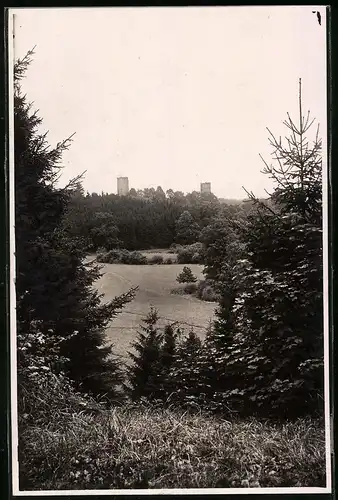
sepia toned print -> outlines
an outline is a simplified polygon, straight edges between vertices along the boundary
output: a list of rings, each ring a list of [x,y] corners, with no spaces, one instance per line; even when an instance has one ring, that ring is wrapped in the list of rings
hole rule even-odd
[[[12,361],[13,489],[19,495],[170,493],[327,492],[331,489],[328,381],[327,247],[326,12],[324,7],[284,7],[17,9],[10,11],[11,132],[12,274]]]

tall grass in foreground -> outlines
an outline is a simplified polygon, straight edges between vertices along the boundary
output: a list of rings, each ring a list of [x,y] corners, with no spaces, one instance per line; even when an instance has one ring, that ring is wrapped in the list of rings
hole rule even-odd
[[[201,414],[189,414],[168,409],[158,409],[153,407],[130,405],[110,410],[100,410],[93,415],[78,411],[59,418],[57,413],[49,424],[36,426],[31,424],[21,431],[20,467],[21,489],[51,489],[170,488],[264,487],[325,486],[325,445],[323,424],[318,421],[307,419],[284,423],[261,422],[255,419],[243,421],[226,421],[219,417]]]

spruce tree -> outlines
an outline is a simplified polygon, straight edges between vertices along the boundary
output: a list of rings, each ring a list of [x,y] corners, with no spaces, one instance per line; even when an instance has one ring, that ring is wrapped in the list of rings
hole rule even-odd
[[[160,360],[161,360],[161,364],[164,370],[169,370],[173,361],[176,347],[176,335],[174,329],[172,325],[169,324],[164,327],[164,334],[163,345],[161,349]]]
[[[202,343],[200,339],[193,330],[190,330],[188,336],[182,339],[177,346],[173,362],[168,376],[170,391],[169,397],[171,402],[182,404],[196,403],[200,402],[200,397],[202,389],[201,384],[200,364],[202,349]]]
[[[223,393],[236,385],[237,381],[237,375],[232,365],[227,360],[234,347],[234,311],[235,301],[241,285],[239,281],[235,279],[237,262],[245,254],[245,246],[240,238],[239,227],[241,227],[240,220],[227,216],[218,216],[202,232],[201,239],[204,246],[205,264],[204,273],[217,292],[219,297],[218,306],[215,312],[216,319],[210,327],[199,358],[201,390],[205,395],[209,408],[226,409]]]
[[[137,400],[143,397],[151,400],[156,399],[159,386],[161,383],[161,363],[160,361],[163,338],[163,334],[158,331],[157,325],[159,317],[156,309],[151,308],[146,318],[143,319],[143,324],[141,324],[141,331],[138,332],[137,340],[131,344],[137,353],[129,352],[132,363],[127,369],[129,385],[126,389],[129,393],[132,400]]]
[[[266,163],[264,173],[272,177],[276,185],[268,205],[249,194],[256,209],[249,214],[241,235],[246,246],[247,258],[236,265],[234,279],[238,286],[238,292],[234,306],[234,324],[233,348],[224,358],[224,363],[236,377],[232,388],[226,387],[225,396],[239,411],[286,417],[303,415],[323,409],[323,309],[321,191],[321,143],[317,131],[312,146],[305,136],[313,123],[308,115],[303,117],[300,91],[299,100],[300,113],[298,126],[289,116],[285,123],[290,132],[285,145],[270,133],[270,142],[274,148],[274,162],[271,166]]]
[[[160,373],[160,380],[158,386],[157,394],[157,398],[162,400],[167,399],[168,395],[170,395],[172,391],[172,386],[171,381],[169,375],[170,371],[175,359],[177,342],[180,331],[179,330],[175,331],[173,325],[167,324],[164,329],[163,342],[160,351],[159,367]]]
[[[196,276],[193,274],[191,268],[187,267],[189,266],[184,266],[183,269],[176,279],[178,282],[179,283],[195,283],[197,280]]]
[[[114,397],[116,387],[120,382],[120,373],[117,364],[111,360],[111,349],[106,343],[104,329],[110,321],[134,295],[133,291],[119,297],[103,305],[100,295],[91,287],[100,274],[99,269],[96,265],[86,266],[84,262],[85,254],[82,242],[75,237],[70,237],[63,224],[64,218],[72,191],[76,186],[77,179],[64,188],[59,188],[57,182],[62,170],[62,153],[70,146],[70,139],[60,143],[54,148],[49,146],[46,135],[40,131],[42,120],[32,109],[21,89],[21,81],[31,61],[32,51],[25,58],[16,62],[15,69],[14,118],[15,150],[15,214],[16,236],[16,281],[18,332],[23,335],[28,332],[32,321],[39,321],[44,332],[54,332],[68,339],[63,345],[62,354],[68,358],[67,373],[83,390],[95,393],[104,393]]]
[[[299,119],[297,124],[289,117],[284,123],[290,133],[286,144],[277,140],[269,130],[274,162],[270,165],[265,162],[264,173],[272,178],[276,185],[271,197],[273,208],[265,206],[251,195],[257,209],[256,214],[249,217],[249,222],[245,236],[250,257],[250,262],[243,276],[247,294],[238,309],[239,322],[250,324],[250,336],[246,335],[243,344],[253,346],[252,354],[259,357],[259,363],[252,363],[246,355],[246,371],[250,371],[252,385],[256,388],[249,391],[251,399],[261,407],[285,414],[300,414],[322,409],[323,396],[323,284],[322,227],[322,172],[321,141],[317,127],[312,144],[307,136],[314,122],[310,117],[310,111],[304,116],[302,110],[301,81],[299,87]]]

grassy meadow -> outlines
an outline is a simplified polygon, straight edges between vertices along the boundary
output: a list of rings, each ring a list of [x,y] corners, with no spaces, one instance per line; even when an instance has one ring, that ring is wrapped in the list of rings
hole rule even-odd
[[[109,300],[137,285],[139,288],[133,301],[125,307],[122,311],[112,322],[107,329],[108,340],[114,343],[116,353],[124,357],[130,349],[130,342],[134,339],[141,321],[147,314],[151,305],[157,309],[160,317],[159,326],[163,326],[167,323],[179,322],[186,331],[192,328],[203,339],[207,326],[214,316],[215,303],[205,302],[189,295],[171,294],[172,290],[181,286],[177,283],[176,278],[183,268],[184,264],[138,265],[112,264],[101,264],[103,276],[95,283],[97,290],[104,295],[104,300]],[[203,279],[203,266],[196,264],[189,265],[194,275],[199,279]],[[149,257],[157,254],[166,255],[164,250],[160,251],[144,252]],[[175,255],[167,253],[172,259]]]
[[[199,413],[193,414],[144,406],[139,402],[134,406],[127,406],[93,414],[82,412],[69,412],[51,420],[49,425],[26,428],[21,437],[25,445],[21,467],[21,473],[24,480],[23,488],[27,490],[41,489],[50,490],[75,489],[207,488],[304,487],[325,487],[325,438],[322,424],[314,420],[301,420],[285,423],[260,422],[254,419],[228,421],[218,417]]]

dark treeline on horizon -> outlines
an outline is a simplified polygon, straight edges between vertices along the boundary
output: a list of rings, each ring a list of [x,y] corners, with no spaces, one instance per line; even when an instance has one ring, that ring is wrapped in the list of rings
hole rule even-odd
[[[70,234],[82,238],[88,250],[95,251],[101,248],[111,249],[121,247],[131,250],[158,248],[167,248],[174,243],[181,243],[185,244],[194,243],[199,240],[199,233],[216,217],[228,215],[247,210],[248,204],[239,200],[235,203],[233,199],[229,205],[225,200],[221,200],[211,193],[202,193],[194,191],[188,194],[170,189],[164,192],[160,185],[157,189],[151,188],[140,190],[131,189],[127,195],[110,194],[102,192],[101,194],[84,192],[80,181],[74,190],[65,221],[66,227]],[[192,228],[195,236],[189,237],[187,241],[179,237],[178,230],[179,219],[184,213],[182,224]]]

